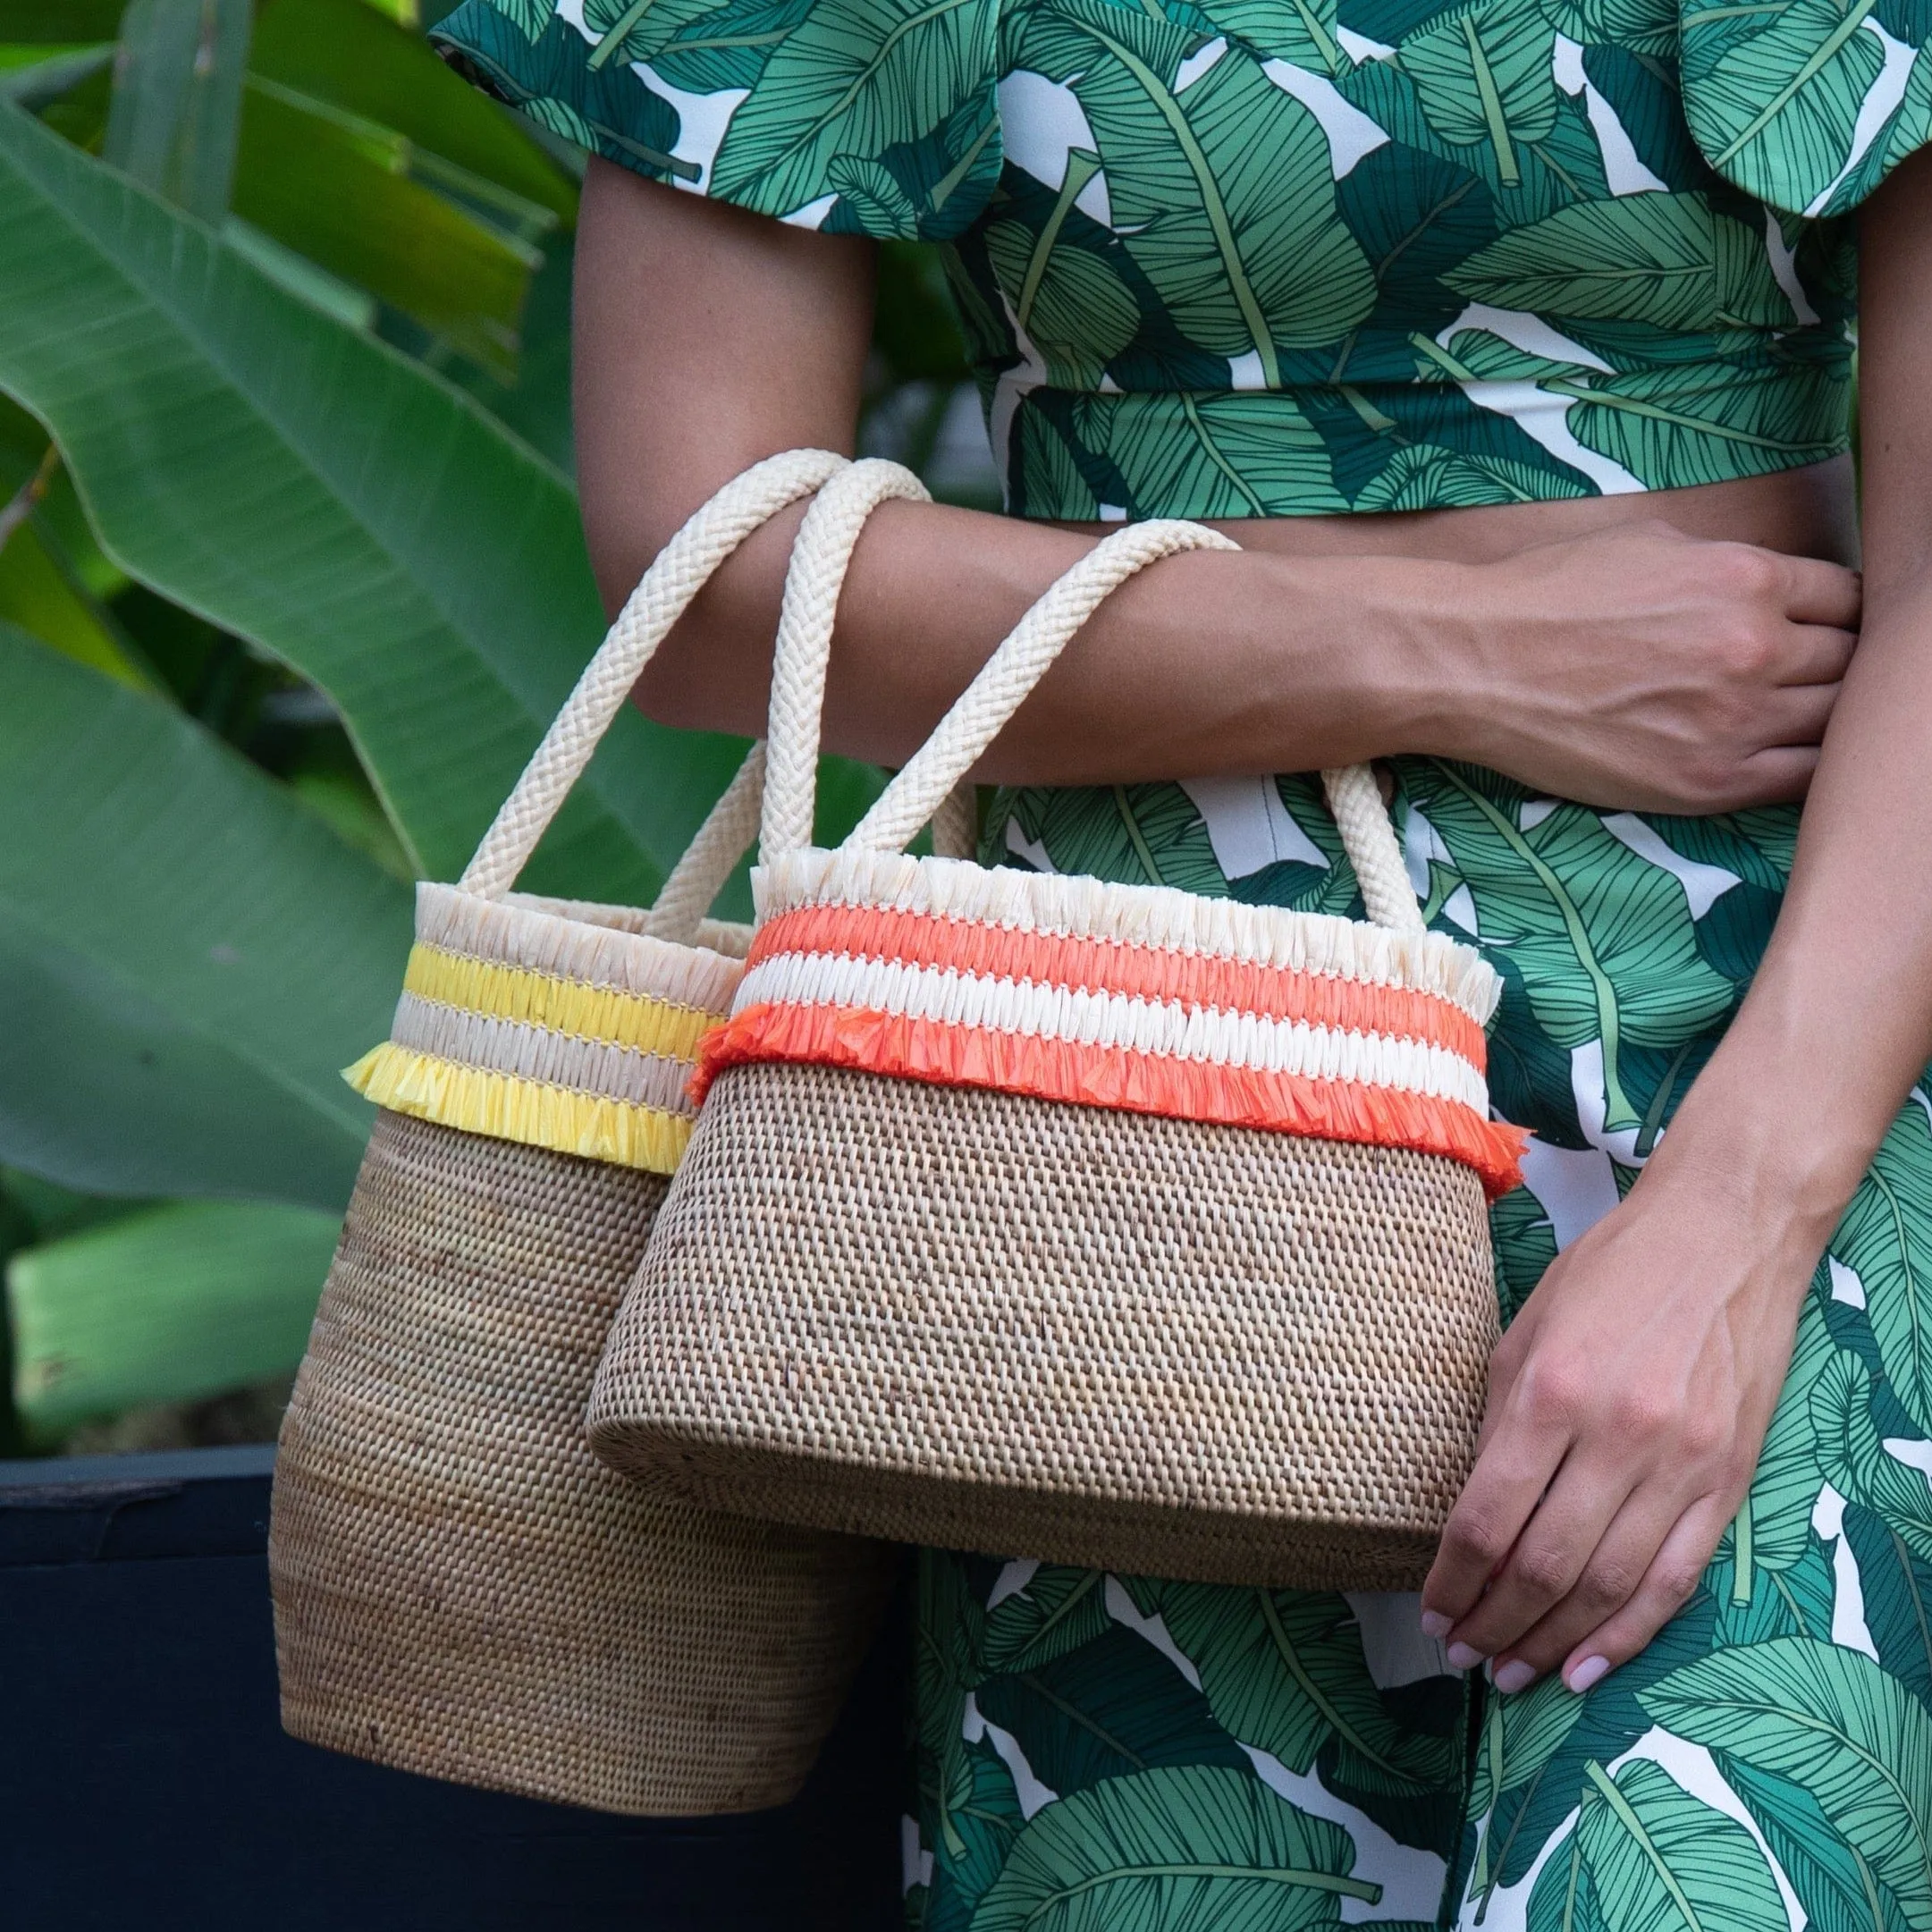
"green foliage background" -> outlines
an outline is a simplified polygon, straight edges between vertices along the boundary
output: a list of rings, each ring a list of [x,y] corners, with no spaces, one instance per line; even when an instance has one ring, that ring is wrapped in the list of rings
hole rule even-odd
[[[580,157],[463,85],[432,53],[406,0],[0,0],[0,1256],[6,1259],[10,1402],[0,1403],[0,1453],[260,1434],[274,1421],[274,1379],[291,1372],[370,1118],[337,1072],[385,1032],[409,937],[411,878],[456,874],[603,629],[569,479],[569,287]],[[621,719],[527,875],[534,890],[646,901],[740,755],[735,740],[667,731],[633,713]],[[917,248],[886,248],[864,442],[921,468],[955,501],[989,501],[990,467],[974,463],[965,369],[937,266]],[[822,788],[827,833],[864,809],[878,774],[834,762]]]

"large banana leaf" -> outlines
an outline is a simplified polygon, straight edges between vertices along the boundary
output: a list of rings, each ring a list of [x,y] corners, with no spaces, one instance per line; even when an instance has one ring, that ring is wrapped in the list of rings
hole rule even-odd
[[[351,1185],[371,1112],[339,1078],[339,1069],[385,1033],[410,937],[409,890],[341,840],[287,791],[181,713],[0,625],[0,982],[8,991],[7,1025],[0,1030],[0,1160],[93,1193],[261,1197],[339,1211]]]
[[[392,130],[422,149],[541,207],[566,224],[575,219],[576,189],[517,120],[458,78],[418,35],[381,16],[364,0],[266,0],[257,11],[250,63],[250,73]]]
[[[411,144],[388,130],[259,77],[250,77],[241,115],[240,166],[232,198],[235,213],[324,268],[388,301],[506,379],[514,377],[519,322],[529,279],[543,258],[535,246],[477,218],[410,174]],[[527,213],[544,217],[547,212],[529,204]]]
[[[1339,1924],[1342,1900],[1378,1902],[1381,1886],[1349,1876],[1354,1848],[1341,1827],[1290,1806],[1245,1769],[1191,1766],[1155,1767],[1131,1778],[1113,1778],[1044,1807],[1028,1825],[973,1919],[979,1932],[1155,1932],[1160,1926],[1221,1927],[1231,1932],[1293,1932]]]
[[[292,1371],[299,1362],[339,1229],[337,1216],[310,1209],[264,1203],[178,1202],[158,1206],[14,1255],[5,1274],[13,1330],[15,1398],[22,1419],[36,1434],[53,1434],[89,1419],[148,1405],[190,1401]]]
[[[1784,1909],[1770,1868],[1746,1827],[1689,1794],[1658,1764],[1635,1759],[1612,1780],[1599,1764],[1590,1763],[1574,1843],[1560,1847],[1540,1874],[1530,1908],[1530,1924],[1539,1932],[1565,1924],[1604,1925],[1638,1932],[1662,1932],[1688,1924],[1707,1932],[1742,1932],[1776,1921]],[[1586,1870],[1591,1882],[1585,1894],[1578,1883]]]
[[[1681,1669],[1643,1694],[1642,1702],[1658,1724],[1682,1737],[1798,1783],[1812,1795],[1829,1827],[1895,1894],[1906,1924],[1919,1929],[1932,1922],[1932,1720],[1917,1699],[1868,1656],[1824,1640],[1790,1637],[1718,1654]]]
[[[181,216],[12,108],[0,104],[0,384],[44,420],[60,443],[108,552],[135,577],[283,657],[334,699],[418,865],[436,877],[458,873],[601,633],[603,623],[568,483],[451,387],[395,352],[331,320],[273,284],[199,224]],[[734,767],[731,741],[667,732],[627,712],[563,817],[534,882],[555,890],[637,897],[650,892]]]

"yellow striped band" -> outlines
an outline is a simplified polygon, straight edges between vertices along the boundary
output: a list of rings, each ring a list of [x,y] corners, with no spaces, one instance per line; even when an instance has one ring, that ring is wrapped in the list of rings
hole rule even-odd
[[[686,1115],[471,1067],[384,1042],[344,1072],[354,1089],[381,1107],[464,1131],[667,1175],[674,1171],[688,1141],[693,1123]]]
[[[719,1013],[471,957],[418,943],[411,949],[404,988],[418,997],[464,1010],[537,1026],[580,1039],[629,1048],[639,1052],[683,1060],[693,1059],[699,1038],[725,1016]]]

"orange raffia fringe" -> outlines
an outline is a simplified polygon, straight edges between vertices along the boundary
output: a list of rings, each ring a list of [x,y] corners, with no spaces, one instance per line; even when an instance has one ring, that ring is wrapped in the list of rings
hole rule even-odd
[[[1492,1201],[1518,1184],[1525,1131],[1505,1123],[1486,1121],[1464,1104],[1396,1089],[1149,1054],[1057,1038],[1025,1035],[847,1008],[764,1003],[738,1013],[703,1041],[689,1093],[698,1104],[716,1075],[737,1064],[778,1061],[827,1065],[934,1084],[986,1087],[1048,1100],[1440,1154],[1474,1168]]]
[[[1449,1000],[1431,993],[1211,955],[1000,926],[927,914],[848,905],[827,905],[790,909],[771,918],[754,941],[747,966],[783,953],[883,960],[997,980],[1007,979],[1304,1023],[1339,1031],[1378,1034],[1443,1047],[1468,1061],[1480,1074],[1486,1067],[1486,1036],[1481,1025]]]

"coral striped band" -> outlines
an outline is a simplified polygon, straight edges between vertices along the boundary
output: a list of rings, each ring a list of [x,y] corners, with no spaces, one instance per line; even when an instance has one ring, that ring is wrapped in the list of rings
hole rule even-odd
[[[730,1019],[700,1044],[694,1101],[726,1067],[766,1059],[811,1062],[928,1082],[982,1085],[1033,1097],[1445,1154],[1476,1168],[1492,1198],[1516,1184],[1523,1134],[1489,1118],[1484,1021],[1498,990],[1487,961],[1438,933],[1397,934],[1367,924],[1275,908],[1232,907],[1161,890],[984,870],[948,861],[812,851],[788,855],[757,881],[764,913]]]

